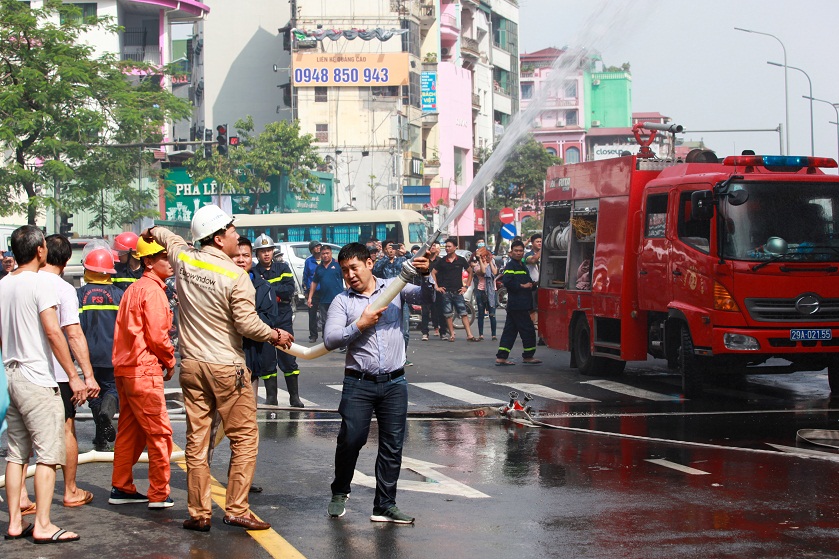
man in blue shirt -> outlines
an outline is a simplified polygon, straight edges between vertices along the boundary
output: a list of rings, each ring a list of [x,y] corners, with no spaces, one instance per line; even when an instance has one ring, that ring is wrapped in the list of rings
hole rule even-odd
[[[402,269],[402,265],[408,260],[404,255],[404,245],[391,241],[386,241],[384,247],[385,257],[375,262],[373,269],[374,276],[383,279],[388,279],[397,277]],[[409,305],[403,305],[402,330],[406,351],[406,358],[410,335],[409,331],[410,313]],[[414,364],[406,359],[405,366],[411,366]]]
[[[344,287],[341,270],[337,262],[332,259],[332,248],[328,245],[323,245],[320,252],[321,261],[315,271],[309,291],[307,303],[310,308],[317,303],[318,308],[321,332],[322,331],[330,305],[337,294],[343,291]],[[317,291],[319,294],[319,302],[314,304],[314,296]]]
[[[315,241],[310,241],[309,246],[310,255],[305,261],[302,281],[303,285],[303,295],[308,298],[311,282],[320,260],[320,254],[322,243]],[[309,317],[309,342],[312,343],[316,342],[318,337],[318,305],[317,303],[318,295],[317,291],[312,299],[314,304],[309,307],[308,315]]]
[[[331,487],[333,496],[327,510],[331,517],[343,517],[359,452],[366,442],[373,413],[376,413],[379,435],[378,454],[376,464],[376,485],[372,521],[411,524],[415,519],[396,508],[396,488],[401,466],[407,411],[407,385],[404,375],[405,350],[401,332],[402,305],[405,300],[414,303],[434,297],[431,288],[407,284],[391,302],[381,309],[376,300],[395,279],[379,279],[372,274],[373,261],[367,248],[359,243],[350,243],[342,248],[339,254],[340,269],[349,288],[336,296],[330,307],[324,331],[324,344],[329,349],[347,346],[342,396],[339,411],[343,420],[338,435],[335,459],[335,477]],[[422,274],[428,274],[428,261],[424,258],[413,258],[413,267]]]

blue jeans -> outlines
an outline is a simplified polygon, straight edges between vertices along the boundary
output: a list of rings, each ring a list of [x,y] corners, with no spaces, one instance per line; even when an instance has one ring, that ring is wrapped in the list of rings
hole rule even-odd
[[[350,494],[351,483],[360,450],[366,443],[370,428],[372,413],[376,414],[379,433],[378,453],[375,466],[376,488],[373,509],[375,513],[383,512],[396,503],[396,489],[402,461],[402,450],[405,433],[407,413],[407,383],[404,376],[382,383],[345,376],[340,404],[338,410],[342,418],[335,455],[335,478],[331,486],[332,494]]]
[[[481,337],[483,335],[484,319],[484,311],[488,312],[491,334],[494,338],[496,335],[497,325],[495,311],[495,307],[489,306],[489,300],[487,291],[483,290],[475,290],[475,297],[477,304],[477,320],[478,332]]]
[[[455,316],[460,317],[464,316],[468,314],[463,294],[456,292],[447,291],[443,294],[444,300],[443,314],[446,318]]]

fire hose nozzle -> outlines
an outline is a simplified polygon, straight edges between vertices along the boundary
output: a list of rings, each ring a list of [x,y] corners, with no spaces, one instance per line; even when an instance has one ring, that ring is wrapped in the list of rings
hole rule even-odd
[[[413,280],[419,273],[410,261],[405,261],[402,266],[402,270],[400,272],[400,277],[406,284],[412,282]]]
[[[677,133],[682,133],[684,130],[683,126],[678,124],[672,123],[659,123],[645,122],[640,126],[648,130],[655,130],[662,131],[674,134]]]

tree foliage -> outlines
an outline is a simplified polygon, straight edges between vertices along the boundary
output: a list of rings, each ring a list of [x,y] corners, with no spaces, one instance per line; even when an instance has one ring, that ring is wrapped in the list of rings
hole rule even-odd
[[[42,8],[30,8],[28,4],[14,0],[0,0],[0,150],[8,154],[0,168],[0,197],[7,202],[0,206],[0,216],[26,211],[29,223],[34,224],[39,213],[49,204],[62,211],[92,207],[92,201],[107,198],[110,205],[100,218],[103,224],[124,223],[155,211],[147,205],[154,193],[137,193],[131,182],[136,176],[141,154],[139,148],[128,150],[100,147],[106,144],[161,141],[163,125],[168,121],[187,117],[191,111],[190,104],[160,87],[160,78],[167,70],[132,61],[119,61],[112,52],[95,57],[95,49],[84,40],[86,32],[117,33],[119,29],[109,18],[81,18],[81,10],[72,4],[64,4],[59,0],[45,0]],[[58,181],[64,185],[62,200],[56,201],[51,195]]]
[[[250,193],[251,212],[259,205],[259,196],[269,190],[268,181],[271,177],[287,176],[290,190],[305,196],[316,188],[319,180],[312,172],[324,163],[312,144],[314,139],[310,134],[301,135],[298,122],[283,121],[268,123],[262,133],[255,134],[253,118],[248,116],[234,123],[240,142],[238,146],[229,146],[227,156],[219,155],[214,148],[211,157],[207,158],[197,155],[187,162],[186,166],[194,184],[198,184],[207,179],[215,179],[224,191]]]

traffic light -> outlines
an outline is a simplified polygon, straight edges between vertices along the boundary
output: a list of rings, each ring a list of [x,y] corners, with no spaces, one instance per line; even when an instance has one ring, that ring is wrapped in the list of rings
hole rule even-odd
[[[217,142],[217,149],[219,154],[223,156],[227,156],[228,150],[227,125],[218,125],[216,129],[218,134],[216,138]]]
[[[239,146],[239,137],[237,136],[230,136],[228,142],[229,146],[235,146],[233,147]]]
[[[69,221],[73,217],[73,213],[61,213],[60,217],[61,219],[60,221],[59,234],[68,237],[71,235],[73,223]]]
[[[213,138],[212,135],[212,130],[208,128],[204,128],[204,142],[211,142]],[[205,158],[212,158],[212,145],[204,143],[204,152]]]

